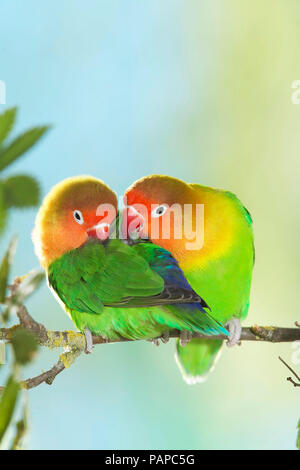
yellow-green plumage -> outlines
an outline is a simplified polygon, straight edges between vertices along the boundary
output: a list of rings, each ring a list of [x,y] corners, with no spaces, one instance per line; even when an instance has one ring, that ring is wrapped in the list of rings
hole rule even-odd
[[[195,184],[188,184],[178,179],[162,175],[153,175],[137,181],[126,192],[127,204],[132,206],[142,203],[148,205],[150,214],[150,204],[162,204],[166,203],[170,206],[175,203],[182,204],[202,204],[204,208],[204,244],[200,249],[192,250],[186,250],[186,239],[180,240],[173,239],[167,240],[154,238],[153,242],[168,249],[177,260],[188,282],[196,292],[200,292],[210,307],[212,316],[223,324],[234,318],[244,319],[248,311],[252,272],[254,261],[254,248],[252,222],[250,215],[238,198],[231,192],[215,189]],[[177,361],[187,382],[192,383],[201,382],[214,364],[223,342],[218,340],[201,340],[195,339],[183,348],[177,341]]]
[[[252,272],[254,261],[254,247],[252,225],[252,221],[249,213],[234,194],[227,191],[219,191],[198,185],[192,186],[199,195],[204,204],[204,208],[210,204],[215,212],[215,216],[212,221],[205,219],[205,224],[216,223],[219,227],[223,225],[228,237],[226,246],[221,248],[218,254],[218,238],[215,242],[215,252],[210,257],[209,253],[201,259],[201,250],[192,263],[188,264],[184,270],[185,275],[193,288],[197,291],[201,288],[201,293],[210,305],[214,318],[224,324],[233,318],[244,319],[248,312]],[[212,368],[218,357],[223,342],[218,340],[193,340],[183,349],[177,341],[177,357],[188,382],[201,382]],[[220,237],[222,237],[222,230],[220,230]],[[209,214],[211,209],[207,207]],[[219,242],[222,246],[222,238]]]

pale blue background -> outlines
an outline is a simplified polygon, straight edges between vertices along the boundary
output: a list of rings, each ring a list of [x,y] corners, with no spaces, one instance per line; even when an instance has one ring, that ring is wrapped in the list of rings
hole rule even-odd
[[[30,172],[39,179],[44,195],[57,182],[68,176],[85,173],[101,177],[120,195],[133,180],[150,173],[166,173],[190,181],[227,188],[237,193],[252,212],[255,222],[257,257],[250,315],[246,322],[290,326],[299,318],[299,126],[300,107],[290,104],[291,82],[299,77],[299,4],[295,1],[242,2],[233,0],[195,1],[172,0],[158,1],[53,0],[47,3],[36,0],[0,0],[0,77],[7,85],[7,106],[20,106],[17,133],[34,124],[51,123],[54,127],[39,145],[6,172]],[[78,448],[90,449],[217,448],[295,448],[300,393],[285,382],[286,372],[276,357],[281,354],[291,362],[292,345],[245,344],[240,348],[225,351],[216,369],[205,384],[189,387],[182,380],[173,359],[174,343],[156,348],[149,343],[141,343],[97,346],[92,356],[81,357],[73,367],[59,376],[51,388],[44,385],[30,392],[31,434],[28,446],[33,449]],[[13,274],[22,274],[38,265],[30,238],[36,211],[14,211],[1,246],[2,252],[13,232],[21,235]],[[51,329],[73,328],[71,323],[44,286],[28,303],[31,313]],[[40,351],[39,357],[25,374],[33,375],[50,366],[57,359],[57,352]]]

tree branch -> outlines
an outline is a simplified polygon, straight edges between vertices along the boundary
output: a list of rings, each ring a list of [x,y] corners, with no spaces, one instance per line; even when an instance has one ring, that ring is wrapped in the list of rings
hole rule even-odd
[[[70,367],[79,355],[86,350],[86,340],[84,334],[72,331],[57,331],[47,330],[44,325],[35,321],[31,316],[24,305],[20,305],[16,312],[20,323],[10,328],[0,328],[0,339],[9,342],[16,329],[21,327],[33,333],[39,345],[50,348],[64,348],[66,351],[60,355],[59,361],[50,369],[35,377],[26,380],[22,382],[22,388],[29,389],[36,387],[42,383],[52,384],[56,376],[66,368]],[[272,342],[271,343],[300,341],[300,325],[296,322],[296,328],[286,328],[271,326],[256,326],[242,328],[240,341],[249,341]],[[117,342],[133,341],[121,337],[113,341],[109,341],[102,337],[93,335],[93,345]],[[208,340],[218,339],[225,340],[227,339],[225,335],[208,336],[198,333],[194,333],[191,338],[202,338]],[[180,330],[173,330],[169,332],[169,338],[180,338]],[[295,372],[280,358],[280,359],[289,369],[300,382],[299,378]],[[299,385],[290,378],[287,378],[296,386]],[[0,394],[2,388],[0,386]]]
[[[82,347],[85,343],[85,336],[81,333],[70,331],[56,331],[48,330],[41,324],[32,319],[25,307],[21,306],[18,314],[20,321],[20,325],[16,325],[10,328],[0,328],[0,340],[5,340],[9,341],[13,332],[17,328],[21,326],[30,331],[35,335],[37,340],[40,345],[51,348],[75,346]],[[274,343],[300,341],[300,328],[289,328],[270,326],[259,326],[255,325],[251,327],[244,327],[243,326],[240,341],[251,341],[270,342]],[[94,345],[119,342],[123,342],[134,341],[120,337],[114,340],[108,340],[100,336],[92,335]],[[219,339],[224,340],[228,338],[224,335],[217,335],[209,336],[198,333],[193,333],[192,338],[211,340]],[[180,330],[173,329],[169,333],[169,338],[180,338]]]

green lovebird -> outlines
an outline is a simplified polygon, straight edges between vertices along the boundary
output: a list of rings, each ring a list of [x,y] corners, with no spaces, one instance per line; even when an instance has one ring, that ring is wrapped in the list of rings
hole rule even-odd
[[[91,349],[91,334],[100,335],[107,340],[128,339],[152,339],[165,335],[174,328],[184,332],[197,332],[209,335],[218,334],[228,334],[227,330],[206,311],[207,304],[190,286],[177,262],[168,251],[150,242],[140,240],[131,245],[116,237],[118,230],[111,230],[116,223],[117,198],[114,192],[100,180],[89,176],[82,176],[67,179],[55,186],[45,198],[37,216],[33,237],[36,253],[47,274],[49,286],[79,330],[86,333],[88,353]]]
[[[234,194],[228,191],[219,190],[197,184],[188,184],[175,178],[161,175],[152,175],[136,181],[125,193],[124,203],[127,208],[127,230],[129,235],[133,232],[143,238],[149,238],[154,244],[164,248],[176,259],[189,284],[196,292],[200,292],[210,307],[212,316],[224,325],[227,321],[231,337],[227,344],[231,346],[239,341],[241,330],[240,319],[244,319],[248,313],[250,289],[254,259],[254,243],[251,217],[248,211]],[[222,340],[194,339],[184,348],[177,342],[177,361],[185,379],[189,383],[202,382],[213,367],[223,344]],[[130,230],[130,224],[134,225],[134,230]],[[192,238],[196,239],[191,243]]]

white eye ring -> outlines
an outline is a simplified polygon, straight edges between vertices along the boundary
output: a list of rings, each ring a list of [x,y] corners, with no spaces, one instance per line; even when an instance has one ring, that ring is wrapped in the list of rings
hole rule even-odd
[[[163,204],[159,206],[152,210],[151,216],[154,218],[156,218],[160,217],[167,211],[168,207],[167,205]]]
[[[82,214],[80,210],[74,210],[73,213],[74,220],[79,224],[82,225],[84,223],[84,219]]]

